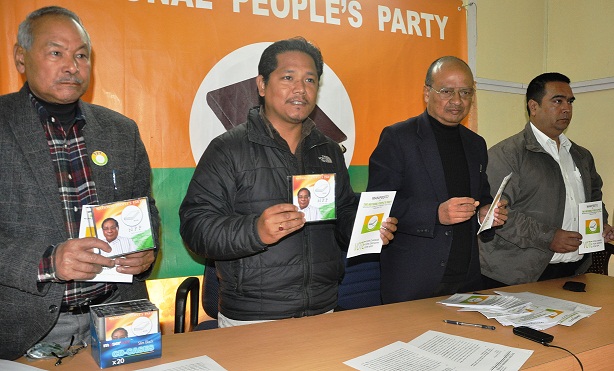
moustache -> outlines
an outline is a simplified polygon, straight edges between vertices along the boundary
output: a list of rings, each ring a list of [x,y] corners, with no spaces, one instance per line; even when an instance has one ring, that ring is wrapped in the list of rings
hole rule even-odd
[[[73,77],[66,77],[56,80],[56,83],[64,83],[79,84],[79,85],[83,83],[83,80],[77,77],[71,76]]]

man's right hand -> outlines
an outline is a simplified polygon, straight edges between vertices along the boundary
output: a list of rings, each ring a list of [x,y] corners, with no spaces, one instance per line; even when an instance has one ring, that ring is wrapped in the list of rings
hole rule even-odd
[[[555,233],[553,240],[552,240],[549,249],[557,253],[566,253],[576,251],[579,247],[581,243],[582,237],[581,233],[559,229]]]
[[[439,222],[443,225],[450,225],[463,222],[471,218],[476,213],[476,209],[480,202],[468,197],[454,197],[440,204],[438,210],[438,216]]]
[[[303,227],[305,223],[304,213],[298,211],[298,207],[292,204],[286,203],[271,206],[263,211],[257,221],[257,229],[261,241],[268,245],[276,243],[283,237]]]
[[[56,278],[64,281],[77,280],[85,280],[94,278],[97,274],[101,272],[103,266],[112,267],[115,265],[114,260],[95,253],[93,249],[97,248],[108,253],[111,253],[111,248],[106,242],[97,238],[89,237],[88,238],[72,239],[66,241],[57,246],[53,257],[55,268],[55,272]]]

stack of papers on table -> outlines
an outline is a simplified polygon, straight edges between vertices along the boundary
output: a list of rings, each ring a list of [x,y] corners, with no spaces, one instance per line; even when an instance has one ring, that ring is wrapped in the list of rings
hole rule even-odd
[[[461,307],[460,311],[475,311],[479,312],[489,319],[494,319],[504,326],[526,326],[538,330],[544,330],[557,325],[571,326],[578,321],[591,315],[601,308],[531,293],[527,292],[517,293],[508,293],[496,290],[497,295],[461,294],[456,294],[447,299],[437,302],[447,306]]]
[[[511,347],[433,331],[428,331],[408,343],[398,341],[369,353],[343,363],[360,371],[418,370],[446,371],[475,370],[485,370],[508,371],[519,370],[534,351]]]

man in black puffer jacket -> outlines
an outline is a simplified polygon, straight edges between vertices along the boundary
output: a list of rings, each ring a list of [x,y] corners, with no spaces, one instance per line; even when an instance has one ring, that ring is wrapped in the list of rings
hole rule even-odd
[[[337,304],[337,288],[344,271],[339,249],[348,245],[357,205],[342,152],[338,144],[318,131],[309,115],[315,107],[323,63],[320,51],[301,37],[275,42],[264,51],[258,67],[257,87],[264,105],[250,109],[247,122],[219,136],[210,143],[198,164],[179,212],[181,221],[181,235],[191,251],[215,261],[220,282],[220,311],[218,319],[220,328],[262,321],[321,314],[333,310]],[[288,203],[288,175],[335,173],[336,220],[305,224],[305,218],[295,205]],[[381,233],[384,244],[392,239],[397,219],[389,218],[383,225]]]

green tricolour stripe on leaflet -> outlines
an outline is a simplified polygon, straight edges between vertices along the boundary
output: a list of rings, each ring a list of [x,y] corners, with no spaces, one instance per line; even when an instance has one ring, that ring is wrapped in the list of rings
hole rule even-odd
[[[202,275],[204,268],[204,258],[195,255],[186,249],[179,233],[179,218],[178,211],[194,171],[194,168],[157,168],[152,170],[153,177],[152,179],[153,193],[161,220],[161,240],[158,258],[150,279],[156,279]],[[355,192],[360,192],[366,190],[368,171],[366,166],[351,166],[349,170],[352,186]]]

